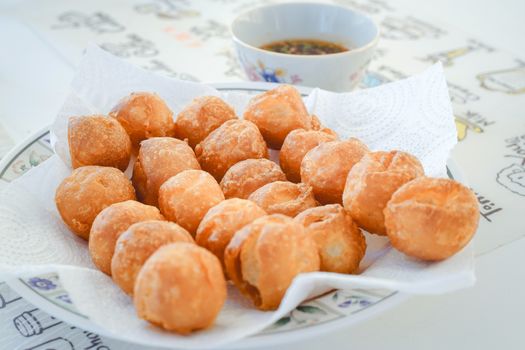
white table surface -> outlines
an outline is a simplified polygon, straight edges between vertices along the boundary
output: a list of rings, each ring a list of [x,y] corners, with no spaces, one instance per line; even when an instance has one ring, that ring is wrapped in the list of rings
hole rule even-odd
[[[415,297],[377,317],[347,329],[343,329],[305,342],[286,345],[275,348],[298,349],[347,349],[351,347],[357,349],[446,349],[525,349],[524,323],[525,307],[525,240],[522,239],[477,258],[477,284],[472,288],[441,296],[429,297]],[[0,2],[0,100],[0,156],[10,145],[14,145],[51,122],[65,97],[74,68],[46,45],[30,29],[2,11],[2,7],[16,2],[11,0]],[[524,57],[525,53],[525,17],[525,1],[515,0],[483,1],[468,0],[460,1],[449,0],[417,1],[404,0],[395,2],[416,13],[433,16],[476,36],[484,39],[486,43]]]

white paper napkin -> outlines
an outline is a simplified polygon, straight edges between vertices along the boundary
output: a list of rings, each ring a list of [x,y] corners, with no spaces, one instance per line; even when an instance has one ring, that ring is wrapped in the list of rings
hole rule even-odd
[[[93,322],[130,341],[152,345],[179,348],[203,348],[216,346],[257,333],[277,320],[307,298],[333,288],[349,288],[388,289],[417,294],[438,294],[469,286],[474,283],[473,257],[469,246],[449,260],[437,263],[426,263],[409,258],[392,249],[384,237],[367,236],[369,247],[361,268],[365,271],[358,276],[323,273],[312,273],[299,276],[295,279],[279,309],[274,312],[256,311],[233,287],[229,287],[228,301],[212,328],[185,336],[164,332],[137,318],[130,299],[115,286],[109,277],[94,269],[88,254],[86,242],[74,236],[62,222],[54,204],[54,194],[57,186],[70,172],[67,142],[67,117],[97,113],[108,113],[120,98],[134,91],[152,91],[158,93],[176,114],[193,98],[204,94],[221,96],[235,107],[240,116],[250,96],[239,93],[222,94],[208,85],[180,81],[155,75],[120,60],[95,47],[89,47],[72,84],[71,94],[60,111],[52,128],[52,140],[57,154],[10,184],[0,192],[0,239],[3,244],[0,262],[3,271],[16,275],[34,266],[54,265],[75,306]],[[333,93],[315,89],[305,100],[310,112],[316,114],[324,124],[338,132],[341,137],[359,136],[373,150],[401,149],[416,155],[421,161],[428,175],[441,176],[445,174],[445,164],[450,151],[456,142],[456,132],[445,79],[440,65],[434,65],[420,75],[372,89],[350,93]]]

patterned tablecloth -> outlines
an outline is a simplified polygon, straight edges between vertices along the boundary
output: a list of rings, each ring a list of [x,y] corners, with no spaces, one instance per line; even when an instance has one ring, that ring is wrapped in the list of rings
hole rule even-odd
[[[380,23],[382,35],[376,54],[360,87],[372,87],[419,72],[438,60],[444,64],[455,115],[459,142],[453,153],[453,158],[465,174],[479,201],[482,217],[475,244],[477,254],[486,254],[525,235],[525,224],[521,217],[525,203],[525,131],[522,115],[525,105],[525,61],[488,45],[440,22],[410,14],[395,6],[395,1],[369,0],[334,0],[333,2],[363,11]],[[246,1],[238,0],[192,1],[186,0],[82,1],[40,0],[29,7],[26,1],[16,14],[72,65],[79,61],[84,47],[92,41],[111,53],[153,71],[186,80],[223,82],[245,80],[245,75],[237,63],[228,25],[238,13],[272,1],[265,0]],[[56,320],[23,300],[4,284],[0,284],[0,324],[9,326],[0,328],[0,339],[10,339],[5,349],[116,349],[124,346]],[[252,79],[283,82],[283,73],[276,67],[261,66],[251,74]],[[29,166],[37,165],[40,158],[36,154]]]

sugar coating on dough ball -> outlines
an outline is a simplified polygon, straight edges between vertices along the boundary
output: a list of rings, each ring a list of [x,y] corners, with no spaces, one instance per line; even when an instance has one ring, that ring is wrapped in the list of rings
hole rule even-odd
[[[315,198],[311,187],[303,183],[296,184],[288,181],[275,181],[260,188],[251,194],[248,199],[256,203],[268,213],[271,214],[281,214],[293,217],[307,209],[319,205]]]
[[[218,259],[205,249],[190,243],[174,243],[161,247],[148,259],[138,274],[134,289],[134,304],[139,317],[170,331],[174,331],[181,334],[187,334],[193,331],[207,328],[212,325],[225,302],[227,294],[225,278]]]
[[[297,129],[292,131],[291,131],[285,139],[279,154],[279,163],[288,180],[294,182],[301,182],[300,170],[302,161],[307,152],[321,143],[324,142],[334,141],[338,139],[337,135],[328,132],[316,130],[311,130]]]
[[[137,159],[134,165],[132,181],[137,193],[138,198],[143,202],[150,205],[158,206],[158,194],[160,186],[171,177],[185,170],[194,169],[200,170],[200,166],[191,147],[185,142],[174,138],[164,137],[157,137],[142,141]]]
[[[265,211],[253,202],[248,200],[237,198],[232,198],[221,202],[209,210],[204,217],[198,227],[196,237],[197,244],[207,249],[217,256],[224,267],[224,251],[236,231],[258,218],[266,215]]]
[[[271,182],[278,181],[282,181],[286,180],[286,176],[278,165],[270,160],[263,158],[258,159],[249,159],[241,161],[232,166],[225,174],[221,181],[220,185],[226,198],[233,198],[233,197],[245,199],[252,193],[259,188]]]
[[[308,113],[300,95],[295,87],[288,85],[283,85],[253,97],[250,101],[244,113],[244,119],[251,121],[258,127],[269,147],[275,149],[280,149],[286,137],[292,130],[301,128],[308,129],[312,129],[312,118]]]
[[[319,251],[322,271],[351,274],[358,272],[360,262],[365,255],[366,247],[366,241],[364,235],[341,205],[337,204],[332,204],[308,209],[296,216],[294,220],[304,226],[306,234],[313,238]]]
[[[342,196],[347,176],[352,167],[368,152],[368,147],[356,138],[350,138],[349,140],[341,141],[334,141],[321,143],[306,153],[301,163],[301,181],[313,187],[316,199],[323,204],[342,203]]]
[[[141,221],[150,220],[163,220],[164,218],[156,207],[143,204],[132,200],[122,202],[113,204],[107,207],[99,213],[95,219],[91,228],[89,239],[89,250],[92,260],[96,267],[106,274],[111,275],[111,260],[113,256],[117,239],[125,231],[133,224]]]
[[[115,168],[98,166],[86,166],[75,169],[70,176],[64,179],[58,187],[55,194],[55,202],[58,210],[65,224],[76,234],[84,239],[88,239],[90,230],[95,217],[105,208],[115,203],[135,199],[135,192],[131,183],[121,171]]]
[[[187,139],[190,146],[193,148],[210,134],[214,130],[228,120],[237,118],[234,109],[217,96],[203,96],[196,98],[178,114],[175,124],[175,136],[182,140]]]
[[[289,217],[279,214],[274,214],[261,217],[245,226],[235,234],[225,251],[225,262],[227,274],[241,292],[244,295],[251,299],[255,306],[262,310],[272,310],[278,308],[283,297],[293,280],[298,274],[307,272],[318,271],[320,266],[319,256],[315,242],[304,231],[304,227]]]
[[[172,222],[155,220],[148,220],[139,222],[132,225],[118,237],[111,263],[111,273],[113,281],[127,294],[132,295],[136,277],[146,261],[156,250],[165,245],[178,242],[193,243],[195,242],[188,232],[180,226]]]
[[[194,236],[201,220],[208,210],[225,199],[220,187],[216,180],[212,176],[206,172],[201,170],[186,170],[170,178],[160,187],[159,194],[159,206],[161,211],[166,218],[177,223],[188,231]]]
[[[472,191],[458,182],[450,179],[419,177],[402,186],[395,192],[384,210],[386,231],[394,248],[410,256],[421,259],[433,261],[445,259],[460,251],[470,240],[476,231],[480,217],[477,198]]]
[[[114,107],[110,113],[111,116],[117,119],[127,132],[130,137],[133,147],[138,147],[141,141],[153,137],[173,136],[174,128],[173,113],[162,99],[156,93],[140,92],[135,92],[124,98]]]
[[[125,171],[129,164],[131,153],[131,141],[125,129],[115,119],[99,115],[94,115],[90,116],[74,117],[69,118],[68,125],[68,142],[72,165],[73,168],[90,165],[94,165],[114,167],[119,169]]]
[[[263,138],[256,125],[249,121],[243,120],[235,119],[227,121],[208,135],[203,141],[196,146],[195,151],[198,160],[203,170],[207,171],[220,181],[228,169],[235,164],[243,160],[248,159],[268,158],[268,150]]]
[[[417,177],[424,175],[424,170],[418,159],[407,153],[399,151],[382,152],[384,151],[368,153],[357,163],[353,166],[348,175],[343,194],[343,205],[358,225],[369,232],[386,236],[383,211],[394,192],[401,186]]]

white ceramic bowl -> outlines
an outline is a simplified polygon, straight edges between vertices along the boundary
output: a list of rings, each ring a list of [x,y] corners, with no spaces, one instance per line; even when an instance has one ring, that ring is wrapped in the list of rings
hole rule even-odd
[[[296,84],[336,91],[348,91],[353,89],[361,79],[371,59],[379,38],[379,29],[372,19],[365,15],[350,9],[334,5],[314,3],[284,3],[260,7],[241,14],[233,21],[231,29],[239,60],[250,80]],[[272,42],[287,39],[315,39],[339,43],[351,50],[345,52],[323,55],[296,55],[277,53],[261,49],[260,46]]]

